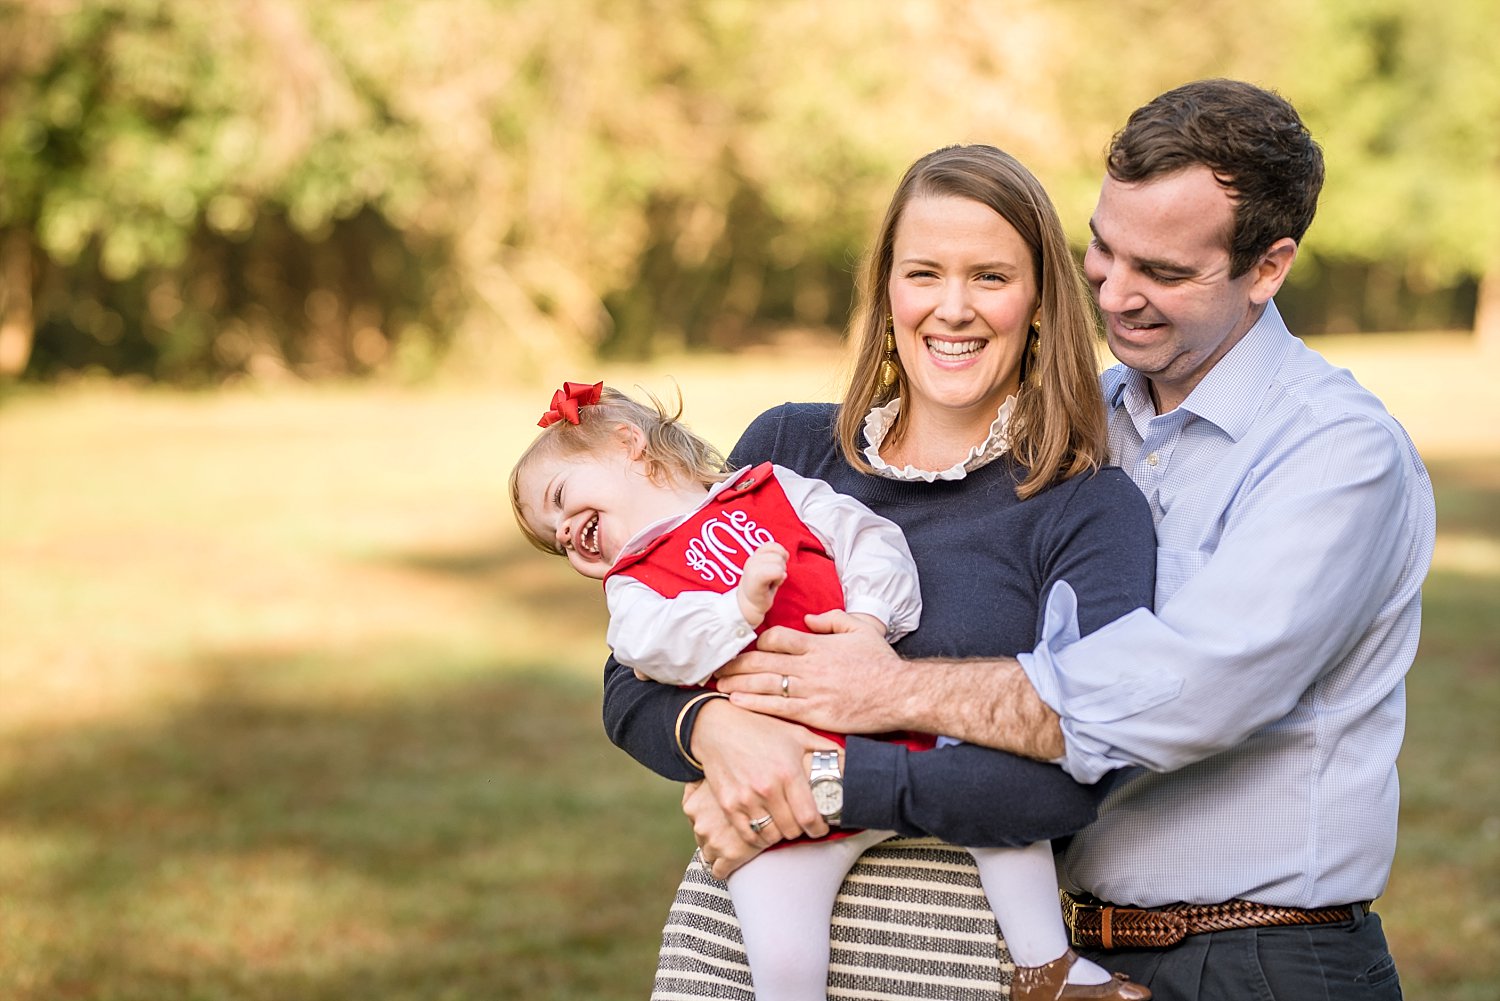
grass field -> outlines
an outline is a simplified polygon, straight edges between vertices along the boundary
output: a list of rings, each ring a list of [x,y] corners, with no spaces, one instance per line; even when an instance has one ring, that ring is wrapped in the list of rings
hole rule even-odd
[[[604,615],[598,591],[524,545],[508,514],[504,477],[555,383],[585,373],[559,370],[533,388],[249,390],[188,394],[94,386],[12,395],[0,407],[0,998],[13,1000],[214,1001],[221,999],[622,999],[646,997],[662,918],[691,845],[672,786],[634,765],[605,741],[597,718]],[[1441,541],[1428,589],[1423,646],[1411,679],[1400,851],[1381,911],[1413,1000],[1488,1001],[1500,996],[1500,783],[1500,447],[1500,422],[1487,365],[1461,338],[1427,337],[1326,341],[1322,346],[1384,396],[1427,454],[1439,493]],[[603,372],[612,382],[670,392],[669,373],[681,382],[693,425],[726,447],[753,414],[784,399],[830,398],[839,376],[837,355],[808,346],[729,359],[675,359]]]

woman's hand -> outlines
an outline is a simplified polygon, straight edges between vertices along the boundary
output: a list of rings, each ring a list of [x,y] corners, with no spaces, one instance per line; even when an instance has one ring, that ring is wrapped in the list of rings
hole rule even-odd
[[[774,824],[760,832],[759,843],[748,840],[729,820],[706,781],[690,782],[685,787],[682,802],[683,811],[691,821],[695,839],[704,861],[718,879],[725,880],[736,870],[759,855],[766,847],[782,839]]]
[[[836,748],[837,744],[798,725],[736,708],[724,699],[712,699],[701,709],[691,735],[692,752],[704,765],[706,783],[730,827],[743,840],[757,850],[777,841],[806,834],[818,838],[829,831],[812,798],[806,762],[808,752]],[[759,831],[750,827],[756,821]]]

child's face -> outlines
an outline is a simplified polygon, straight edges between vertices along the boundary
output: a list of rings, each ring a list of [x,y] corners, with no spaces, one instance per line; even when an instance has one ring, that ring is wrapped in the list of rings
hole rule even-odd
[[[538,459],[525,468],[517,481],[523,516],[538,536],[554,538],[575,570],[586,577],[602,579],[619,556],[623,546],[636,533],[657,520],[689,511],[695,500],[679,486],[662,486],[649,479],[644,461],[634,457],[625,444],[599,455],[561,456]]]

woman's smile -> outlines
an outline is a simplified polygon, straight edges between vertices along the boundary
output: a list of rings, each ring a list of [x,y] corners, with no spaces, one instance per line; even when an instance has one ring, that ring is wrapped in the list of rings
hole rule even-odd
[[[953,362],[967,362],[977,358],[987,345],[984,339],[957,339],[926,336],[922,340],[928,350],[940,363]]]

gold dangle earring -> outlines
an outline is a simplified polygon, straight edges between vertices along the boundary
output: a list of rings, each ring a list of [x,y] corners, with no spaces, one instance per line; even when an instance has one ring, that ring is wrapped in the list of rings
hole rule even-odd
[[[894,360],[896,348],[894,333],[893,317],[888,315],[885,342],[886,356],[880,366],[878,376],[878,383],[880,390],[885,391],[897,382],[898,370]]]
[[[1041,334],[1039,320],[1031,325],[1026,352],[1027,370],[1026,381],[1039,385],[1040,379],[1038,364]]]

